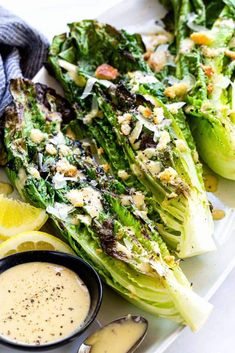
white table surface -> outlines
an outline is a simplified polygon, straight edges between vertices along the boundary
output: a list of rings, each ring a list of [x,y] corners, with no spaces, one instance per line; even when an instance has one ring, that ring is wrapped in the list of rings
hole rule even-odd
[[[203,328],[199,333],[193,334],[186,328],[179,338],[166,351],[166,353],[235,353],[235,270],[233,270],[221,287],[214,296],[211,301],[215,308],[210,318]],[[95,18],[108,9],[119,2],[121,0],[41,0],[37,1],[29,0],[0,0],[0,4],[20,16],[40,31],[50,40],[54,35],[66,30],[66,23],[76,21],[87,18]],[[4,353],[4,349],[0,348],[0,353]]]

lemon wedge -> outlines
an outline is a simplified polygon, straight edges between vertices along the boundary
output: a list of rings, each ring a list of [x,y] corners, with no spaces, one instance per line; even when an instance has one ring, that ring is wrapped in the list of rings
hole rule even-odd
[[[56,237],[47,233],[39,231],[28,231],[16,235],[1,243],[0,246],[0,258],[16,253],[20,252],[36,250],[47,250],[65,252],[65,253],[74,254],[71,248],[65,243]]]
[[[32,230],[36,230],[40,229],[47,220],[48,216],[44,210],[31,206],[30,204],[24,203],[20,201],[7,198],[0,194],[0,239],[4,240],[21,232]]]

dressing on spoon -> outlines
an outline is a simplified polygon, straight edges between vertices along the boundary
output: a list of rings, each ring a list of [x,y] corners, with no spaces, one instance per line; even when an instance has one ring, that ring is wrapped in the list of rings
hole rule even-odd
[[[147,330],[148,325],[146,320],[141,317],[128,315],[128,316],[114,321],[109,324],[93,334],[84,341],[85,345],[91,346],[89,353],[126,353],[131,352],[137,347],[144,337]]]

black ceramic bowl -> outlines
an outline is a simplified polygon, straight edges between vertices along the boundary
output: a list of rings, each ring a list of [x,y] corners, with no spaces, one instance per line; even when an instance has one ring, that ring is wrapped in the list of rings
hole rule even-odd
[[[52,349],[67,343],[81,335],[89,326],[94,320],[99,310],[102,298],[102,285],[99,277],[95,270],[87,263],[80,258],[79,257],[59,252],[47,251],[28,251],[11,255],[0,260],[0,274],[10,268],[20,264],[32,262],[47,262],[64,266],[75,272],[83,281],[89,290],[91,301],[90,310],[82,327],[81,327],[70,335],[58,341],[45,344],[39,346],[12,342],[1,336],[0,337],[0,344],[1,344],[25,351],[40,351]]]

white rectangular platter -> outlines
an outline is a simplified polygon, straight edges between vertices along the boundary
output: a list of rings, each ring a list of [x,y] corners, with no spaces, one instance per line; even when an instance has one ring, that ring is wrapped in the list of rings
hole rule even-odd
[[[216,222],[214,235],[218,248],[217,252],[212,253],[185,261],[182,265],[184,271],[193,285],[195,291],[209,299],[215,292],[235,265],[235,182],[230,181],[220,178],[218,190],[215,194],[210,194],[209,197],[214,206],[220,209],[224,209],[226,213],[226,217],[222,220]],[[162,353],[177,337],[183,329],[183,327],[164,319],[157,318],[138,309],[128,303],[109,289],[105,287],[104,298],[98,318],[101,324],[107,323],[113,319],[126,314],[131,313],[145,316],[149,321],[149,331],[146,339],[139,349],[137,353]],[[119,28],[124,28],[132,32],[148,32],[156,19],[161,18],[164,13],[164,9],[158,3],[156,0],[131,0],[122,2],[98,18],[100,21],[109,23]],[[59,92],[61,92],[60,88],[43,68],[35,78],[35,81],[41,82],[53,87]],[[76,341],[64,347],[50,352],[59,353],[77,353],[78,341]],[[0,353],[14,353],[17,351],[0,346]],[[4,172],[0,170],[0,181],[7,180]]]

